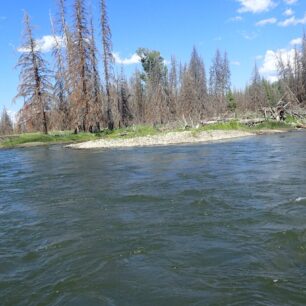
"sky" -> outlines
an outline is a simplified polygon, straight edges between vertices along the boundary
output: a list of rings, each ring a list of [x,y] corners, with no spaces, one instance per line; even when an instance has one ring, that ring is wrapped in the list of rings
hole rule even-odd
[[[108,14],[113,37],[113,48],[118,70],[123,64],[125,70],[128,74],[135,70],[139,64],[135,52],[140,46],[160,51],[166,62],[174,55],[179,62],[187,63],[194,45],[203,58],[208,73],[216,48],[227,52],[230,60],[233,88],[241,89],[249,82],[256,61],[261,75],[273,82],[277,79],[275,67],[275,58],[278,53],[284,58],[293,53],[295,46],[300,46],[303,33],[306,22],[306,0],[300,0],[151,0],[107,0]],[[24,9],[30,14],[35,30],[35,37],[41,50],[52,67],[52,63],[50,51],[53,43],[50,26],[49,15],[56,15],[56,0],[13,0],[0,2],[0,110],[5,106],[12,115],[22,107],[22,101],[12,102],[17,90],[19,79],[19,70],[15,67],[22,50],[20,48],[22,40],[22,21]],[[88,8],[93,11],[93,15],[97,31],[97,43],[100,48],[100,33],[98,20],[99,14],[99,0],[88,0]],[[67,0],[71,13],[72,0]]]

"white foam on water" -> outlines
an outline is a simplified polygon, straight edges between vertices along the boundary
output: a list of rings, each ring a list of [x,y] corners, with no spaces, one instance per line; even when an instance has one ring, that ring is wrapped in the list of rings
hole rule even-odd
[[[300,202],[304,200],[306,200],[306,197],[300,197],[296,199],[295,202]]]

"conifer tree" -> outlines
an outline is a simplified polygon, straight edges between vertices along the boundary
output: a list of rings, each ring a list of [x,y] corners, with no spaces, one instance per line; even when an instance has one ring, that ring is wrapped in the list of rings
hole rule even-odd
[[[114,59],[113,57],[112,42],[112,37],[111,30],[109,24],[107,12],[106,2],[105,0],[101,0],[101,20],[102,36],[103,58],[104,71],[105,85],[107,100],[107,125],[109,130],[114,130],[114,122],[112,110],[111,84],[112,74],[112,67]]]
[[[0,117],[0,134],[7,135],[12,133],[13,131],[13,123],[10,117],[7,112],[6,108],[3,108],[3,110]]]
[[[74,62],[73,74],[76,87],[74,89],[73,98],[73,105],[75,118],[77,122],[81,127],[83,131],[89,131],[89,122],[90,92],[89,84],[90,74],[90,33],[88,27],[87,13],[84,0],[75,0],[74,7],[74,46],[73,54]]]
[[[52,86],[50,80],[50,72],[47,67],[47,64],[42,55],[33,36],[33,30],[31,24],[29,15],[25,11],[24,16],[24,41],[22,46],[20,49],[22,53],[19,58],[17,66],[20,70],[20,81],[18,89],[18,93],[15,99],[22,97],[24,100],[24,104],[30,106],[34,117],[39,121],[44,133],[48,134],[47,112],[52,94]]]
[[[90,24],[90,70],[91,80],[90,78],[91,86],[91,93],[90,114],[92,126],[94,124],[97,131],[100,131],[101,124],[100,124],[103,120],[103,104],[102,93],[101,82],[98,67],[98,63],[97,50],[96,46],[94,28],[93,21],[91,17]]]

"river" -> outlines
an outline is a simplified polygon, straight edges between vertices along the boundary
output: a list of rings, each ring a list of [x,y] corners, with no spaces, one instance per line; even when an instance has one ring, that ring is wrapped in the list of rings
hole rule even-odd
[[[306,132],[289,133],[250,137],[232,141],[196,145],[112,150],[75,151],[58,146],[51,146],[0,151],[0,302],[4,305],[306,305]]]

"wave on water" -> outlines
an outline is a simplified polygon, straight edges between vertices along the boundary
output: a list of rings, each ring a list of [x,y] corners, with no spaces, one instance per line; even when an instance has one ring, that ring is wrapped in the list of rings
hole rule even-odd
[[[305,200],[306,200],[306,197],[299,197],[294,201],[297,202],[301,202]]]

